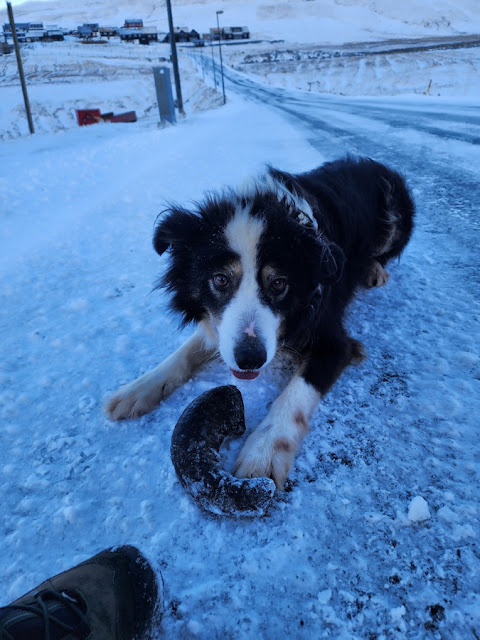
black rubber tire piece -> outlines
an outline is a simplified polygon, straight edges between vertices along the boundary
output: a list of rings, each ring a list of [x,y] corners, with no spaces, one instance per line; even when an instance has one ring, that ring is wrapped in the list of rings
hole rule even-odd
[[[268,478],[236,478],[221,467],[219,453],[220,446],[227,437],[239,437],[245,432],[244,409],[243,400],[240,392],[233,384],[215,388],[202,394],[187,407],[180,417],[172,434],[171,447],[171,458],[178,478],[187,493],[205,510],[218,515],[239,516],[259,516],[264,515],[272,501],[275,490],[274,481]]]

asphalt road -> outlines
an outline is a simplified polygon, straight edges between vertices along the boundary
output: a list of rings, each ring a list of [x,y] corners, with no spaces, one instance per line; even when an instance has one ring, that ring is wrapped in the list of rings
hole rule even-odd
[[[331,133],[351,146],[351,139],[344,127],[334,126],[340,114],[347,114],[369,119],[374,122],[386,124],[395,129],[410,128],[446,139],[456,140],[473,144],[480,144],[480,107],[462,106],[448,103],[413,106],[411,101],[398,99],[390,101],[381,98],[375,99],[360,99],[344,98],[304,92],[292,92],[279,88],[262,85],[226,68],[225,76],[227,88],[254,100],[268,104],[312,125],[321,125],[324,131]],[[352,133],[356,136],[360,133],[356,126]]]

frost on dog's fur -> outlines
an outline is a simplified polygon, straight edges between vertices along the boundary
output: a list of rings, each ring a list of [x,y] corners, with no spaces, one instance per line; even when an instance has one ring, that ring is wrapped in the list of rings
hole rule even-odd
[[[362,344],[348,336],[343,324],[344,312],[358,288],[385,285],[389,276],[384,268],[390,259],[400,255],[409,239],[413,228],[414,205],[402,175],[371,159],[347,157],[302,174],[292,174],[268,167],[264,174],[237,190],[229,189],[206,197],[191,209],[173,206],[161,216],[154,232],[154,249],[160,254],[169,251],[169,263],[160,283],[171,295],[171,308],[179,313],[184,324],[194,322],[198,328],[194,336],[157,368],[119,390],[107,408],[113,420],[135,417],[151,410],[176,387],[189,378],[198,368],[218,352],[237,378],[256,379],[278,351],[294,351],[300,358],[299,368],[260,426],[248,438],[236,464],[237,475],[244,477],[270,476],[282,488],[308,427],[308,423],[315,406],[349,364],[356,364],[365,357]]]
[[[287,176],[269,166],[269,170],[256,179],[244,184],[241,193],[245,199],[250,200],[258,194],[273,195],[282,206],[288,211],[289,215],[296,217],[299,223],[305,226],[310,226],[318,233],[318,224],[313,212],[311,204],[307,200],[293,185],[286,180],[282,181],[281,176]]]

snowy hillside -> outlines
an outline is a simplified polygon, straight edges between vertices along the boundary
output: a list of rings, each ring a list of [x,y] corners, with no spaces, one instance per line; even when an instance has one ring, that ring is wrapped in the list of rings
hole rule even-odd
[[[379,2],[367,0],[174,0],[173,5],[175,25],[185,25],[202,33],[216,25],[216,10],[224,10],[220,23],[227,25],[248,25],[252,33],[252,38],[283,39],[288,42],[336,43],[358,41],[369,41],[394,37],[429,37],[439,35],[456,35],[464,33],[480,33],[480,14],[477,0],[440,0],[424,2],[413,0],[383,0]],[[17,21],[43,20],[48,23],[58,23],[72,27],[85,22],[99,22],[121,26],[126,17],[141,17],[147,25],[156,25],[160,30],[167,31],[166,2],[158,0],[121,0],[113,3],[106,0],[63,0],[46,2],[24,2],[14,8]],[[6,11],[0,11],[0,21],[6,20]]]

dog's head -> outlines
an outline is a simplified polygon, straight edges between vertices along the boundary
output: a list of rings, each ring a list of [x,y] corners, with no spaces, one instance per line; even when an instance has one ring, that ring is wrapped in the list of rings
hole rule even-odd
[[[293,177],[270,168],[263,178],[245,189],[208,197],[191,211],[173,206],[163,214],[154,232],[154,248],[160,254],[170,249],[170,263],[160,284],[172,294],[171,307],[182,314],[184,323],[206,321],[217,335],[220,355],[238,378],[253,379],[274,357],[279,343],[299,331],[313,310],[317,311],[328,287],[338,277],[343,265],[343,254],[337,246],[327,241],[319,231],[313,207]]]

